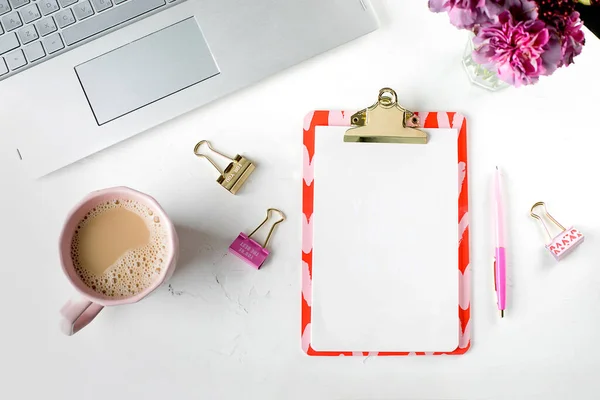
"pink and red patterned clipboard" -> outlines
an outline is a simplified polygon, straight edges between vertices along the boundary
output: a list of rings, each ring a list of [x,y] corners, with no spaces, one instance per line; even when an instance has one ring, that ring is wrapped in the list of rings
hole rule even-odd
[[[303,140],[303,182],[302,201],[303,223],[302,248],[302,295],[301,328],[302,348],[310,356],[396,356],[419,355],[462,355],[470,349],[470,283],[469,222],[468,203],[467,122],[464,116],[455,112],[424,112],[416,113],[420,118],[423,128],[429,129],[444,128],[458,130],[458,152],[457,156],[459,193],[458,202],[458,218],[457,225],[459,232],[458,268],[459,276],[459,303],[457,309],[459,320],[459,345],[453,352],[391,352],[361,351],[318,351],[312,348],[311,341],[313,247],[313,232],[312,219],[314,207],[314,170],[312,162],[315,152],[315,138],[316,128],[322,126],[351,126],[350,118],[354,111],[342,111],[322,110],[312,112],[305,117]]]

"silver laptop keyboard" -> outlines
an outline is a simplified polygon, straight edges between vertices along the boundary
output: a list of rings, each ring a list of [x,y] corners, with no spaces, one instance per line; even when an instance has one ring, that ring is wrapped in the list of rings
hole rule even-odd
[[[4,79],[52,57],[65,52],[85,42],[99,37],[114,29],[118,28],[185,0],[0,0],[0,80]]]

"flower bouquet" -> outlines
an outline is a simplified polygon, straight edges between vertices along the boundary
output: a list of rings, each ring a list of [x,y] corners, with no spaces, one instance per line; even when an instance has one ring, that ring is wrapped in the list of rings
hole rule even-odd
[[[551,75],[559,68],[571,65],[575,57],[581,53],[585,40],[579,13],[575,9],[577,1],[573,0],[429,0],[429,9],[435,12],[447,12],[452,24],[461,29],[469,30],[473,34],[469,58],[489,75],[493,75],[498,81],[517,87],[536,83],[541,76]],[[581,0],[589,4],[591,0]]]

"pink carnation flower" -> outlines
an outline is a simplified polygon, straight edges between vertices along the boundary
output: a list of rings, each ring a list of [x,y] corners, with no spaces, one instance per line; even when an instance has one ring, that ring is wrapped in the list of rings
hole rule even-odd
[[[479,25],[487,22],[494,21],[496,16],[504,9],[505,0],[429,0],[429,7],[432,12],[448,12],[452,24],[459,28],[472,29],[475,25]]]
[[[573,12],[570,16],[566,17],[564,21],[565,25],[562,40],[562,57],[561,66],[563,65],[568,66],[574,62],[574,57],[581,53],[585,42],[585,36],[582,30],[582,23],[578,12]]]
[[[545,23],[539,20],[516,20],[508,10],[498,15],[498,22],[484,26],[479,30],[473,41],[476,46],[473,55],[474,60],[492,71],[496,71],[500,79],[516,87],[523,85],[532,84],[538,81],[540,76],[551,74],[557,68],[561,58],[560,42],[552,39]]]

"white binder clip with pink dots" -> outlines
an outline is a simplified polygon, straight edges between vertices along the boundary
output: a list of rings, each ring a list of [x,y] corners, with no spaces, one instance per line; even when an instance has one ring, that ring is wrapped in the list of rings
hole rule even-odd
[[[548,212],[544,202],[536,202],[531,209],[531,216],[540,221],[546,232],[550,241],[545,247],[549,250],[553,257],[558,261],[568,254],[583,242],[584,238],[583,234],[574,227],[566,228],[562,225],[553,217]],[[551,233],[542,216],[534,211],[537,208],[543,208],[543,216],[553,223],[556,227],[560,228],[561,232],[554,236]]]

